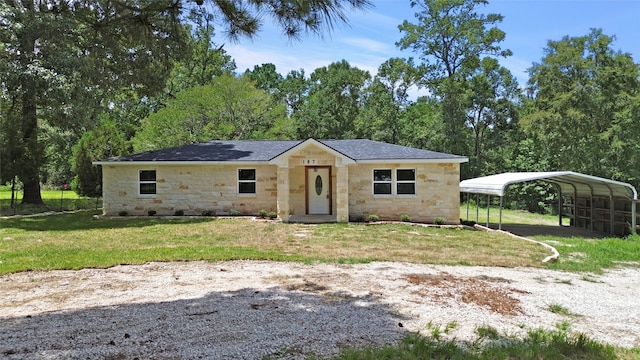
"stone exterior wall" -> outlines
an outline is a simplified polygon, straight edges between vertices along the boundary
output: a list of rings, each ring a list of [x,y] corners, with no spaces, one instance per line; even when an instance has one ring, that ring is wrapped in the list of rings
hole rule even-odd
[[[331,166],[331,182],[332,186],[331,190],[332,198],[332,214],[336,215],[336,186],[335,157],[331,154],[320,148],[314,145],[310,145],[292,154],[289,158],[290,184],[291,188],[290,195],[290,215],[303,215],[306,213],[305,170],[308,166]]]
[[[278,165],[179,165],[137,166],[129,164],[103,165],[103,180],[104,214],[114,216],[124,210],[130,215],[146,215],[149,210],[156,210],[158,215],[173,215],[176,210],[183,210],[186,215],[200,215],[205,209],[216,215],[227,215],[233,209],[244,215],[256,215],[259,210],[278,211],[278,174],[288,174],[288,197],[283,197],[280,201],[287,201],[288,205],[279,216],[306,215],[305,169],[309,166],[331,166],[332,214],[341,222],[362,218],[367,219],[370,214],[378,215],[381,220],[400,220],[401,214],[409,215],[414,222],[432,222],[439,217],[447,223],[459,223],[459,163],[400,164],[382,164],[336,165],[336,156],[312,144],[295,152],[288,159],[288,167],[278,169]],[[416,195],[373,195],[373,169],[391,169],[395,180],[395,169],[416,169]],[[238,169],[256,169],[256,195],[238,194]],[[156,195],[138,195],[138,175],[140,170],[156,170],[157,182]],[[287,186],[285,181],[280,186]]]
[[[402,214],[410,215],[412,221],[432,223],[438,217],[450,224],[459,223],[459,171],[460,165],[456,163],[436,163],[434,164],[372,164],[353,166],[349,167],[349,216],[352,221],[358,218],[367,219],[369,215],[374,214],[379,216],[381,220],[399,221]],[[373,169],[391,169],[395,180],[395,169],[416,169],[416,195],[373,195],[373,173]]]
[[[158,215],[173,215],[176,210],[183,210],[186,215],[201,215],[206,209],[216,215],[226,215],[233,209],[244,215],[256,215],[259,210],[276,211],[277,205],[277,167],[269,165],[228,166],[224,165],[187,165],[138,166],[126,164],[117,166],[103,165],[103,191],[105,215],[113,216],[124,210],[130,215],[146,215],[148,210],[155,210]],[[140,170],[156,170],[157,189],[155,195],[138,195],[138,175]],[[256,194],[238,194],[238,171],[240,169],[256,169]]]

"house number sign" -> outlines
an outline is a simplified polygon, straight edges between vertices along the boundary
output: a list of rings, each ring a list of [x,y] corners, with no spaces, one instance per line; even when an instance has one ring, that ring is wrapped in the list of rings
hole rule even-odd
[[[302,161],[304,166],[305,165],[315,165],[319,163],[314,159],[304,159]]]

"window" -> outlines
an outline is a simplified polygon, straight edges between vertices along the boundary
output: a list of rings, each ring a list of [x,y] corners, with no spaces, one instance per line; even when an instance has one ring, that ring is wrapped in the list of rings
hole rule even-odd
[[[156,170],[139,170],[139,195],[156,195]]]
[[[374,170],[373,175],[373,193],[377,195],[392,195],[392,170]]]
[[[256,194],[256,174],[255,169],[239,169],[238,174],[238,194]]]
[[[415,169],[398,169],[396,172],[396,194],[401,195],[415,195]]]
[[[395,169],[395,177],[394,179],[392,170],[381,169],[377,170],[373,169],[373,191],[374,195],[416,195],[416,180],[415,169]]]

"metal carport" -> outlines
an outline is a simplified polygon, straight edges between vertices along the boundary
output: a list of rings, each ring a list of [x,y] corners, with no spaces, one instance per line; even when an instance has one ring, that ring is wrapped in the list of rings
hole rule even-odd
[[[554,184],[559,192],[559,223],[562,224],[562,202],[563,194],[573,195],[574,199],[581,197],[587,197],[591,199],[595,196],[609,197],[611,226],[611,230],[613,233],[614,197],[622,197],[631,200],[631,232],[636,233],[636,209],[637,191],[631,184],[569,171],[556,171],[554,172],[511,172],[465,180],[460,182],[460,192],[467,193],[467,201],[470,193],[487,195],[488,199],[492,196],[500,196],[500,212],[499,229],[502,229],[502,216],[503,198],[506,188],[512,184],[530,181],[541,181]],[[577,214],[577,201],[573,202],[574,209],[573,214]],[[590,213],[592,225],[593,223],[593,207]],[[489,217],[489,206],[487,212],[487,224]],[[593,206],[593,200],[589,203]]]

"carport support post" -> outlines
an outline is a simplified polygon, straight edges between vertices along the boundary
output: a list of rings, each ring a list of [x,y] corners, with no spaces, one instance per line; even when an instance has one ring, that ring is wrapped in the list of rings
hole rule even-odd
[[[499,224],[499,230],[502,230],[502,216],[503,200],[503,196],[500,196],[500,207]]]
[[[489,224],[490,208],[490,195],[487,195],[487,221],[486,225],[488,229],[489,228]]]
[[[466,219],[468,222],[469,218],[469,198],[470,194],[468,193],[466,193],[467,202],[466,211]]]
[[[631,234],[636,234],[636,199],[631,199],[631,213],[632,217],[631,222],[632,220],[631,229]]]
[[[609,207],[610,213],[609,211],[610,225],[610,234],[615,234],[615,212],[614,214],[615,208],[615,203],[613,195],[609,195]]]
[[[559,185],[556,185],[559,195],[558,196],[558,210],[559,222],[559,226],[563,226],[563,220],[562,216],[563,208],[563,195],[561,189]]]
[[[479,221],[479,194],[476,194],[476,223],[480,222]]]

